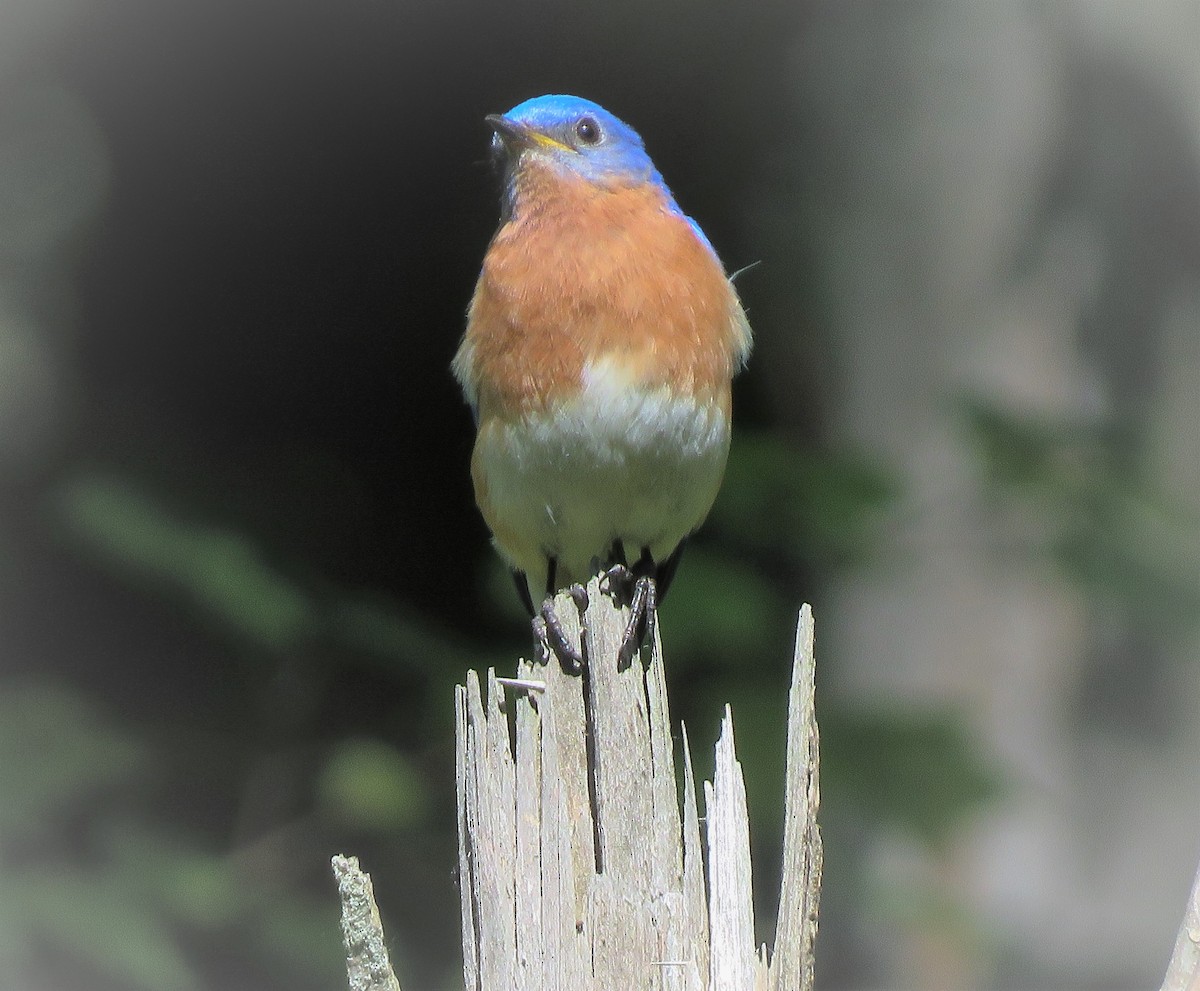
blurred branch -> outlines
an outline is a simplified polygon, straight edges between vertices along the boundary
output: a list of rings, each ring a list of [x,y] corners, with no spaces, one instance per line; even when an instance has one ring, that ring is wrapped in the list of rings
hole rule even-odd
[[[401,991],[399,983],[392,970],[370,876],[360,868],[357,858],[338,855],[332,858],[332,868],[338,884],[348,980],[351,991]]]
[[[1182,922],[1162,986],[1160,991],[1197,991],[1200,987],[1200,868],[1198,868],[1189,896]]]

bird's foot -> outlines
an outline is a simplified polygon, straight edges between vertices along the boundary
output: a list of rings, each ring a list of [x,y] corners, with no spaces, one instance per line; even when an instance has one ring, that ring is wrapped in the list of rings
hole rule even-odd
[[[581,672],[585,664],[581,649],[575,647],[568,638],[555,608],[553,596],[548,596],[544,601],[538,614],[534,616],[531,623],[534,640],[534,652],[539,663],[548,663],[551,655],[555,656],[566,671],[573,674]],[[587,591],[581,584],[575,583],[566,589],[582,616],[588,605]]]
[[[622,637],[618,652],[618,667],[627,667],[645,642],[654,640],[657,622],[657,585],[653,576],[644,574],[639,575],[625,565],[618,563],[608,568],[603,577],[609,593],[627,603],[630,609],[630,617]]]

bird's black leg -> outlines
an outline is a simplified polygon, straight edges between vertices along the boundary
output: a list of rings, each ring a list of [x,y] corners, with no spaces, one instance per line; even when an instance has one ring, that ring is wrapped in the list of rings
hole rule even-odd
[[[631,569],[621,561],[614,562],[604,574],[611,591],[616,592],[618,585],[622,588],[621,597],[626,599],[630,608],[630,617],[622,637],[618,653],[618,666],[624,667],[631,663],[633,656],[647,639],[653,641],[656,630],[658,593],[656,578],[656,567],[648,549],[643,547],[641,556]]]
[[[618,538],[614,540],[609,553],[609,564],[625,566],[627,562],[626,554],[622,540]]]
[[[536,611],[533,604],[526,575],[519,570],[513,569],[511,574],[519,597],[528,614],[532,617],[536,615]]]
[[[655,576],[657,591],[657,601],[660,605],[664,600],[676,572],[688,539],[685,537],[664,561],[657,565]]]
[[[532,627],[538,660],[547,664],[552,653],[569,673],[579,673],[585,665],[581,652],[570,643],[555,609],[553,599],[548,597],[543,603],[541,610],[532,620]]]
[[[577,673],[582,670],[584,662],[581,652],[570,643],[554,606],[555,587],[557,571],[557,559],[552,557],[548,559],[546,590],[546,596],[539,611],[534,612],[530,601],[530,611],[533,616],[531,624],[534,638],[534,646],[539,662],[546,663],[553,652],[565,669],[572,673]],[[582,615],[588,604],[587,592],[579,583],[574,583],[566,589]]]
[[[652,575],[642,575],[634,579],[633,590],[630,600],[630,619],[624,632],[618,654],[618,662],[621,667],[631,663],[633,656],[646,641],[653,642],[656,633],[657,619],[657,583]]]
[[[547,601],[543,605],[543,610],[552,602],[557,593],[557,558],[553,557],[548,559],[546,590]],[[589,603],[588,597],[585,587],[578,582],[574,582],[565,589],[574,602],[579,613],[585,612]]]

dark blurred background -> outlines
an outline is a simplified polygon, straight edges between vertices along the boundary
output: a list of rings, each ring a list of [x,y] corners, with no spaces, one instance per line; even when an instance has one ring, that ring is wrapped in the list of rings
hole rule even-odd
[[[761,936],[769,935],[781,827],[782,737],[792,623],[802,600],[816,605],[827,864],[817,971],[821,987],[1118,989],[1159,983],[1200,849],[1200,109],[1200,11],[1193,2],[856,2],[607,4],[244,0],[0,0],[0,984],[39,991],[344,987],[330,855],[353,852],[372,873],[405,988],[460,987],[454,831],[452,689],[470,666],[512,670],[528,630],[473,505],[467,468],[473,428],[447,369],[497,208],[483,116],[545,91],[588,95],[635,125],[684,208],[701,222],[731,271],[758,262],[738,280],[756,335],[756,353],[736,389],[737,431],[726,486],[661,615],[676,717],[686,720],[704,774],[722,704],[732,702],[750,798]]]

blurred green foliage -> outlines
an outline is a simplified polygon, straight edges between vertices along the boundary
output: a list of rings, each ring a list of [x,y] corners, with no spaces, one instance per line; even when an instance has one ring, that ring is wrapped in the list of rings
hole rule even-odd
[[[1200,521],[1194,509],[1167,494],[1152,468],[1142,463],[1141,446],[1107,421],[1084,423],[1009,410],[977,397],[963,397],[959,403],[960,416],[975,447],[986,493],[996,514],[1020,514],[1023,521],[1037,520],[1036,529],[1027,524],[1013,528],[1026,542],[1009,549],[1012,553],[1052,562],[1098,607],[1120,610],[1128,619],[1159,627],[1163,632],[1190,628],[1200,614],[1200,566],[1194,554],[1200,543]]]
[[[188,990],[207,986],[189,950],[187,934],[238,932],[238,939],[282,974],[315,970],[331,982],[339,978],[336,956],[322,947],[333,920],[328,905],[297,890],[284,890],[233,857],[204,851],[199,837],[188,838],[177,823],[163,824],[144,813],[132,796],[173,773],[169,757],[121,726],[82,695],[60,685],[8,682],[0,691],[0,787],[5,798],[0,824],[5,842],[4,883],[0,888],[0,972],[11,976],[45,971],[42,953],[47,950],[120,987]],[[278,930],[290,934],[286,943],[278,938]]]
[[[429,801],[427,789],[412,761],[394,747],[378,740],[348,739],[336,743],[325,761],[316,784],[317,798],[322,805],[360,827],[384,833],[419,821],[428,810]]]
[[[47,829],[47,812],[65,805],[84,794],[91,794],[152,769],[151,757],[147,750],[103,717],[85,697],[60,683],[9,680],[0,685],[0,751],[9,758],[0,762],[0,793],[6,799],[0,803],[0,832],[7,840],[23,843],[35,842]]]
[[[182,599],[195,620],[220,629],[226,637],[244,647],[273,655],[307,649],[315,642],[381,660],[393,671],[398,666],[421,671],[428,651],[435,649],[446,662],[469,665],[476,661],[476,655],[399,604],[369,592],[347,593],[315,578],[305,582],[269,562],[252,535],[189,520],[181,508],[172,507],[131,480],[99,473],[84,473],[67,480],[56,493],[57,513],[82,547],[128,581],[155,589],[155,594]]]
[[[218,528],[189,525],[154,498],[126,480],[110,476],[88,475],[72,479],[60,492],[62,514],[78,535],[122,572],[185,594],[197,616],[219,621],[237,639],[259,649],[275,651],[293,648],[314,634],[321,617],[314,603],[293,583],[269,566],[246,536]]]
[[[733,448],[727,479],[709,522],[717,538],[690,553],[677,581],[682,603],[676,603],[670,644],[687,654],[714,647],[731,659],[729,669],[745,682],[751,673],[735,652],[754,654],[765,630],[777,630],[790,638],[805,576],[819,574],[823,580],[852,572],[887,552],[890,527],[903,493],[897,479],[865,457],[852,453],[832,454],[798,449],[775,435],[742,433]],[[821,708],[824,762],[823,773],[861,804],[865,815],[903,825],[933,847],[947,842],[961,818],[995,793],[995,779],[973,755],[965,726],[952,713],[876,708],[857,712],[831,700]],[[759,659],[773,673],[790,662],[790,653]]]
[[[708,525],[718,529],[745,551],[770,557],[781,556],[821,572],[852,566],[870,557],[899,493],[897,481],[864,456],[848,451],[825,453],[799,448],[771,433],[741,431],[732,449],[722,491]]]
[[[251,536],[204,521],[127,476],[82,472],[60,485],[51,504],[68,545],[133,593],[174,607],[227,672],[225,697],[203,709],[102,714],[85,686],[4,683],[0,692],[0,822],[5,882],[0,900],[0,973],[26,975],[45,968],[45,955],[123,988],[189,989],[223,985],[212,961],[244,960],[294,987],[337,987],[344,981],[335,892],[325,876],[329,857],[349,841],[358,849],[419,837],[396,861],[429,861],[426,852],[455,822],[434,797],[452,785],[452,684],[467,667],[486,667],[489,657],[376,592],[343,590],[320,578],[292,573],[269,559]],[[323,692],[336,673],[357,671],[369,681],[393,686],[388,694],[349,695],[332,719],[343,731],[314,738]],[[243,808],[245,838],[236,842],[180,819],[208,793],[217,807]],[[364,728],[377,726],[381,709],[385,720],[409,720],[390,738],[364,736]],[[455,898],[451,876],[440,875],[437,903]],[[447,778],[431,782],[427,766],[433,754]],[[148,697],[158,694],[165,669],[144,686]],[[446,702],[443,707],[425,705],[425,692]],[[397,956],[404,957],[402,931],[396,937]],[[67,823],[63,836],[47,827]]]
[[[856,808],[872,821],[898,831],[934,849],[946,849],[965,815],[998,796],[1002,784],[995,773],[971,757],[974,745],[964,719],[952,712],[917,713],[909,709],[849,709],[844,706],[825,706],[820,713],[822,737],[822,775],[840,791],[836,801]]]

